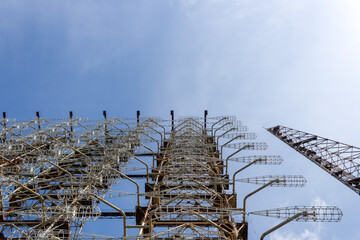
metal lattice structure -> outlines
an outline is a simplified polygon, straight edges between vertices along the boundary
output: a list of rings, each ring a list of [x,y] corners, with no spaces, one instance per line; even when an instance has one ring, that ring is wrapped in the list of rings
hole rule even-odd
[[[0,149],[1,179],[1,231],[0,238],[6,236],[10,239],[37,239],[51,237],[66,238],[80,238],[79,232],[87,220],[93,220],[102,215],[97,202],[92,199],[91,194],[104,196],[113,184],[120,180],[120,172],[126,165],[138,144],[139,135],[131,122],[126,123],[122,120],[114,118],[101,121],[90,121],[79,119],[54,120],[50,121],[39,118],[28,122],[17,122],[7,118],[2,124]]]
[[[278,165],[284,160],[279,155],[247,155],[233,158],[235,154],[252,151],[261,151],[267,148],[267,143],[255,142],[256,134],[247,132],[248,128],[232,116],[226,116],[207,118],[207,110],[204,117],[182,117],[175,119],[173,112],[171,121],[158,118],[140,118],[140,111],[135,119],[107,118],[105,110],[104,119],[95,121],[73,117],[71,111],[68,119],[49,120],[41,118],[38,112],[36,119],[22,122],[7,118],[5,112],[0,123],[0,178],[1,200],[0,239],[196,239],[247,239],[248,224],[245,219],[245,198],[243,206],[239,206],[234,182],[262,184],[261,188],[251,193],[247,197],[268,186],[289,187],[303,186],[306,181],[302,176],[274,175],[236,180],[235,175],[251,165]],[[82,232],[86,222],[90,220],[121,218],[124,224],[116,237],[110,237]],[[120,205],[109,202],[114,198],[120,198],[131,195],[136,198],[134,211],[123,211]],[[112,186],[126,180],[137,189],[131,192],[111,190]],[[237,162],[246,165],[229,178],[229,163]],[[287,211],[284,217],[297,218],[296,211]],[[319,214],[328,215],[325,211],[312,212],[312,216]],[[145,191],[141,192],[140,184],[145,184]],[[224,148],[234,152],[228,156]]]
[[[356,147],[333,140],[297,130],[279,125],[268,129],[267,130],[278,138],[313,162],[344,184],[357,193],[360,194],[360,148]]]
[[[257,215],[276,218],[283,219],[287,219],[299,213],[305,212],[306,214],[298,217],[295,221],[301,221],[306,222],[310,221],[325,222],[337,222],[341,220],[343,215],[340,209],[334,206],[319,206],[315,207],[299,206],[289,207],[258,211],[250,212],[249,214]]]
[[[294,187],[304,187],[306,180],[303,176],[299,175],[293,175],[295,176],[289,175],[267,175],[269,176],[253,177],[249,178],[235,179],[235,181],[247,183],[258,184],[264,185],[273,180],[278,179],[279,181],[272,184],[272,186]]]
[[[166,143],[164,148],[160,155],[156,169],[157,174],[155,184],[148,187],[151,193],[154,209],[150,211],[150,217],[147,221],[147,225],[150,226],[149,232],[158,239],[169,239],[173,236],[189,237],[203,239],[245,239],[247,229],[245,224],[234,222],[233,215],[242,211],[236,208],[233,195],[226,194],[225,190],[229,188],[229,180],[228,176],[223,174],[224,165],[218,153],[212,137],[205,134],[205,130],[202,123],[193,118],[184,118],[178,122],[175,127]]]

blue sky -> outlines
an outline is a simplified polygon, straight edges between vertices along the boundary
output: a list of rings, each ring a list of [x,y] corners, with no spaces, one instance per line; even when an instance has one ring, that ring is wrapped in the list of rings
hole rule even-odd
[[[280,231],[275,239],[307,239],[355,239],[359,232],[354,226],[360,212],[359,197],[324,173],[305,159],[264,132],[262,128],[280,124],[334,139],[360,147],[358,120],[359,116],[360,62],[360,3],[355,0],[286,0],[189,0],[75,1],[10,1],[0,0],[0,78],[1,84],[0,111],[6,111],[9,117],[21,120],[33,118],[38,110],[43,117],[54,118],[68,117],[68,110],[73,110],[75,115],[92,119],[101,118],[102,110],[107,109],[110,116],[135,116],[137,109],[141,110],[143,116],[168,116],[169,110],[174,109],[177,115],[202,115],[205,108],[212,115],[235,115],[269,143],[269,152],[282,155],[287,163],[283,168],[287,171],[299,171],[313,181],[299,193],[309,198],[307,204],[318,201],[336,205],[343,209],[345,215],[342,223],[314,225],[292,224]],[[273,222],[259,224],[261,229],[272,226]],[[289,204],[300,204],[289,199]]]

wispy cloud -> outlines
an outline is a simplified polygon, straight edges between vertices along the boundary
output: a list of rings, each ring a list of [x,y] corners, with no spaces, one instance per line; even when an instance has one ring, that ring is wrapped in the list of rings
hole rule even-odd
[[[319,196],[317,196],[313,199],[312,204],[314,206],[328,206],[328,204]]]
[[[276,231],[270,235],[270,239],[273,240],[321,240],[322,231],[320,225],[320,226],[315,229],[310,230],[308,229],[304,229],[303,232],[299,233],[293,232],[295,231],[288,230],[280,231],[282,230]]]

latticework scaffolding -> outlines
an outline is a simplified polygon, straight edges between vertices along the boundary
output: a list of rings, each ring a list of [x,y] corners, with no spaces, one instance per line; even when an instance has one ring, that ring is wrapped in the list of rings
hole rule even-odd
[[[184,118],[174,129],[161,152],[157,162],[155,183],[148,188],[148,192],[151,194],[152,208],[149,212],[150,216],[145,223],[150,227],[148,231],[153,237],[164,239],[169,239],[173,236],[183,236],[202,239],[240,239],[245,238],[246,232],[246,225],[234,221],[233,215],[240,211],[236,206],[232,195],[226,194],[225,190],[229,188],[229,179],[227,175],[224,175],[224,162],[220,159],[212,137],[205,134],[203,124],[193,118]]]
[[[0,239],[243,239],[247,239],[247,229],[245,199],[243,206],[238,206],[235,190],[235,182],[246,182],[264,185],[250,195],[268,186],[303,186],[306,181],[302,176],[272,175],[245,179],[236,179],[236,174],[253,164],[280,164],[283,159],[279,156],[256,155],[237,157],[232,156],[242,151],[267,149],[266,143],[254,142],[256,134],[247,132],[247,127],[242,125],[235,117],[221,117],[207,118],[207,111],[203,118],[195,117],[183,117],[175,119],[172,111],[171,122],[157,118],[139,118],[139,111],[136,119],[107,118],[104,110],[104,119],[97,121],[75,118],[70,111],[70,119],[52,120],[41,119],[38,113],[36,119],[24,122],[6,118],[5,114],[0,126],[0,172],[1,200]],[[123,218],[123,227],[116,236],[112,237],[84,233],[83,229],[87,220]],[[137,200],[134,211],[123,211],[121,204],[109,203],[109,197],[121,197],[134,194]],[[129,181],[137,187],[133,192],[111,191],[111,186],[122,180]],[[247,164],[229,177],[229,162],[239,162]],[[226,155],[223,147],[235,149],[234,153]],[[145,192],[140,192],[140,180],[145,184]],[[141,169],[142,173],[129,174],[129,171]],[[111,211],[102,209],[103,204],[112,207]],[[337,220],[341,220],[341,212],[334,208],[338,215]],[[311,215],[305,208],[303,216]],[[287,209],[286,216],[291,215]],[[128,163],[136,163],[135,167]]]
[[[316,164],[358,194],[360,194],[360,148],[319,136],[294,129],[279,125],[268,129],[267,130],[275,136]]]
[[[62,238],[77,238],[86,221],[101,216],[101,212],[98,206],[98,202],[94,201],[91,194],[103,197],[114,183],[120,179],[120,173],[133,153],[139,141],[139,136],[132,124],[116,118],[102,121],[90,121],[79,119],[49,120],[39,119],[27,122],[18,122],[8,119],[3,122],[1,132],[0,156],[1,160],[1,222],[2,228],[0,238],[5,236],[11,239],[34,239],[55,237]]]

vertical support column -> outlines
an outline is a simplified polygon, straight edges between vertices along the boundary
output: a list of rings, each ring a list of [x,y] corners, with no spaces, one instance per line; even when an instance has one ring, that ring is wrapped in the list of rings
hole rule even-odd
[[[2,143],[6,142],[6,133],[5,131],[2,135],[1,137],[0,135],[0,139]],[[3,112],[3,125],[5,129],[6,127],[6,112]]]
[[[6,125],[6,112],[3,112],[4,128]]]
[[[140,112],[138,109],[137,114],[137,125],[139,125],[140,121]]]
[[[105,144],[108,144],[109,143],[109,139],[107,125],[107,112],[105,109],[103,112],[104,120],[105,136]]]
[[[174,110],[171,110],[170,112],[172,120],[172,131],[174,131]]]
[[[70,137],[69,141],[72,142],[73,136],[73,112],[71,111],[69,111],[70,123],[70,128],[69,139]]]
[[[41,129],[40,116],[39,111],[36,112],[36,116],[38,119],[38,129],[40,130]]]
[[[73,112],[71,111],[69,111],[70,123],[71,132],[73,132],[73,126],[72,122],[73,116]]]
[[[208,112],[206,109],[204,112],[204,132],[206,136],[207,134],[207,128],[206,130],[207,126],[207,118]]]

